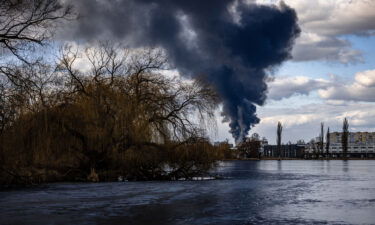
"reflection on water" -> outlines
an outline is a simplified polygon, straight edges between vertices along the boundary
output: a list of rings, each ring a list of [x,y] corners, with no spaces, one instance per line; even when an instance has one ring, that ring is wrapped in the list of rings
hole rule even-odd
[[[219,180],[191,181],[157,182],[134,182],[112,183],[53,184],[39,188],[4,192],[0,192],[0,224],[160,224],[375,224],[375,161],[328,161],[324,160],[318,161],[273,161],[234,161],[222,162],[214,173],[226,178]]]
[[[348,172],[349,170],[349,161],[348,160],[344,160],[343,163],[343,167],[342,167],[344,172]]]

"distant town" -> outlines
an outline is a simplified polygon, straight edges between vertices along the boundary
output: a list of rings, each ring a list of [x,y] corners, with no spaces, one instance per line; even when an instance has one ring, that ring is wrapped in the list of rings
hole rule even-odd
[[[348,132],[348,141],[347,152],[345,155],[342,143],[343,132],[331,132],[326,135],[327,138],[322,142],[322,136],[316,137],[307,142],[300,140],[295,143],[290,142],[281,144],[279,145],[281,146],[269,144],[266,137],[261,137],[256,132],[235,146],[226,141],[222,142],[215,142],[214,145],[219,146],[226,145],[236,153],[236,158],[254,158],[273,159],[277,158],[284,159],[313,159],[336,158],[375,158],[375,132]]]

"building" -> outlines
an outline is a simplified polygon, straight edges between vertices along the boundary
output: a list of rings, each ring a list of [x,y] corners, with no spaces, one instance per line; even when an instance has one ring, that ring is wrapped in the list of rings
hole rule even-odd
[[[281,150],[281,158],[304,158],[305,152],[305,145],[299,144],[284,144],[280,146]],[[263,146],[263,151],[262,156],[265,157],[271,157],[275,158],[279,157],[278,146],[276,145],[267,145]]]
[[[375,157],[375,132],[349,132],[348,139],[348,157],[370,158]],[[343,157],[342,143],[341,142],[342,136],[342,132],[334,132],[329,134],[329,138],[330,142],[328,154],[329,157]],[[323,148],[323,152],[320,151],[321,146],[319,141],[312,140],[308,145],[307,150],[310,156],[321,157],[326,156],[326,143],[324,143]]]
[[[368,143],[375,144],[375,132],[351,132],[349,133],[348,142],[351,143]],[[330,133],[330,142],[333,143],[341,143],[342,132],[332,132],[334,133]]]

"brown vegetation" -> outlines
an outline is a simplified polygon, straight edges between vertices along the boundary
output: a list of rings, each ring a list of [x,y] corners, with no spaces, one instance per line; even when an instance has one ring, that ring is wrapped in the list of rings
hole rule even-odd
[[[223,154],[215,148],[204,138],[204,126],[212,120],[217,103],[217,96],[204,82],[196,80],[192,82],[183,81],[177,78],[168,78],[160,72],[167,67],[166,58],[159,49],[144,49],[131,52],[109,44],[102,44],[88,47],[81,51],[70,46],[64,48],[57,66],[39,63],[25,64],[3,67],[2,72],[6,75],[1,82],[0,135],[1,141],[0,145],[1,183],[34,183],[50,181],[83,180],[98,180],[110,180],[117,179],[119,175],[131,180],[170,179],[188,178],[207,172]],[[85,70],[76,66],[79,60],[85,60],[90,66]]]

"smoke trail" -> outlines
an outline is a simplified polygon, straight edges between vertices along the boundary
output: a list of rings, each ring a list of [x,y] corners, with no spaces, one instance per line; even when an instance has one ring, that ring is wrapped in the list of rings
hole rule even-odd
[[[122,0],[112,1],[96,0],[83,0],[74,2],[81,16],[75,35],[80,38],[91,39],[103,38],[125,40],[134,47],[145,46],[157,46],[165,49],[173,65],[177,67],[181,74],[192,76],[199,74],[205,74],[207,80],[215,87],[222,99],[224,119],[229,122],[231,132],[236,141],[240,141],[246,136],[252,125],[259,123],[259,119],[256,115],[256,105],[263,105],[266,98],[267,86],[265,82],[266,72],[278,65],[290,57],[290,53],[294,40],[300,32],[295,11],[281,2],[279,6],[249,4],[241,0]]]

